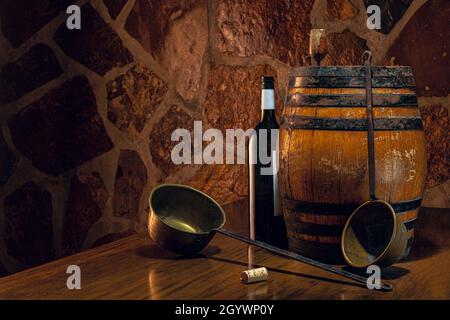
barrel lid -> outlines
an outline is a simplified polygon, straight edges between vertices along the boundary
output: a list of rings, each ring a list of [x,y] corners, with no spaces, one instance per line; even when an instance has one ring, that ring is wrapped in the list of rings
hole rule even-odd
[[[366,73],[366,69],[365,66],[305,66],[301,67],[295,67],[291,69],[289,76],[292,77],[308,77],[312,76],[321,77],[365,77]],[[371,66],[372,73],[372,77],[413,77],[412,67],[408,66]]]

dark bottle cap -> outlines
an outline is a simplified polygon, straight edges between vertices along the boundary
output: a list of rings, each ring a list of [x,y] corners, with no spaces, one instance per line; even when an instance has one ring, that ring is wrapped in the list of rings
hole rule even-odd
[[[274,89],[274,77],[268,76],[263,76],[261,79],[261,84],[262,84],[261,88],[264,89]]]

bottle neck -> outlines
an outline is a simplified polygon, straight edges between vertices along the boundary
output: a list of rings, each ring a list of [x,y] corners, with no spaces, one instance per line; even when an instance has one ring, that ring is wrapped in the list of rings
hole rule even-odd
[[[276,121],[275,110],[263,109],[261,115],[261,121],[259,122],[270,121]]]
[[[262,89],[261,98],[261,107],[262,111],[261,116],[261,121],[275,119],[275,107],[274,90],[272,89]]]

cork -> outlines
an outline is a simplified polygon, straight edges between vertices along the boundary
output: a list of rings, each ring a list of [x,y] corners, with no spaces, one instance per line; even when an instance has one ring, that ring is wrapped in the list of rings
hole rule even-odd
[[[247,270],[242,272],[240,277],[241,281],[242,282],[247,284],[256,282],[265,281],[268,279],[268,272],[266,268],[265,267],[261,267],[259,268]]]

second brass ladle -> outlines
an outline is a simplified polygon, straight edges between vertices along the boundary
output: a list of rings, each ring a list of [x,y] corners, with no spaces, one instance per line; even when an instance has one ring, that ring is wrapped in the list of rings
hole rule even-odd
[[[266,243],[250,239],[222,228],[226,220],[224,211],[216,201],[204,193],[188,186],[173,184],[162,184],[152,190],[149,201],[150,207],[148,230],[151,238],[160,246],[175,253],[185,255],[195,254],[203,249],[217,232],[227,236],[264,249],[276,254],[287,257],[353,280],[366,286],[367,278],[328,264],[323,263],[286,250],[275,247]],[[392,285],[382,282],[380,291],[392,291]]]

